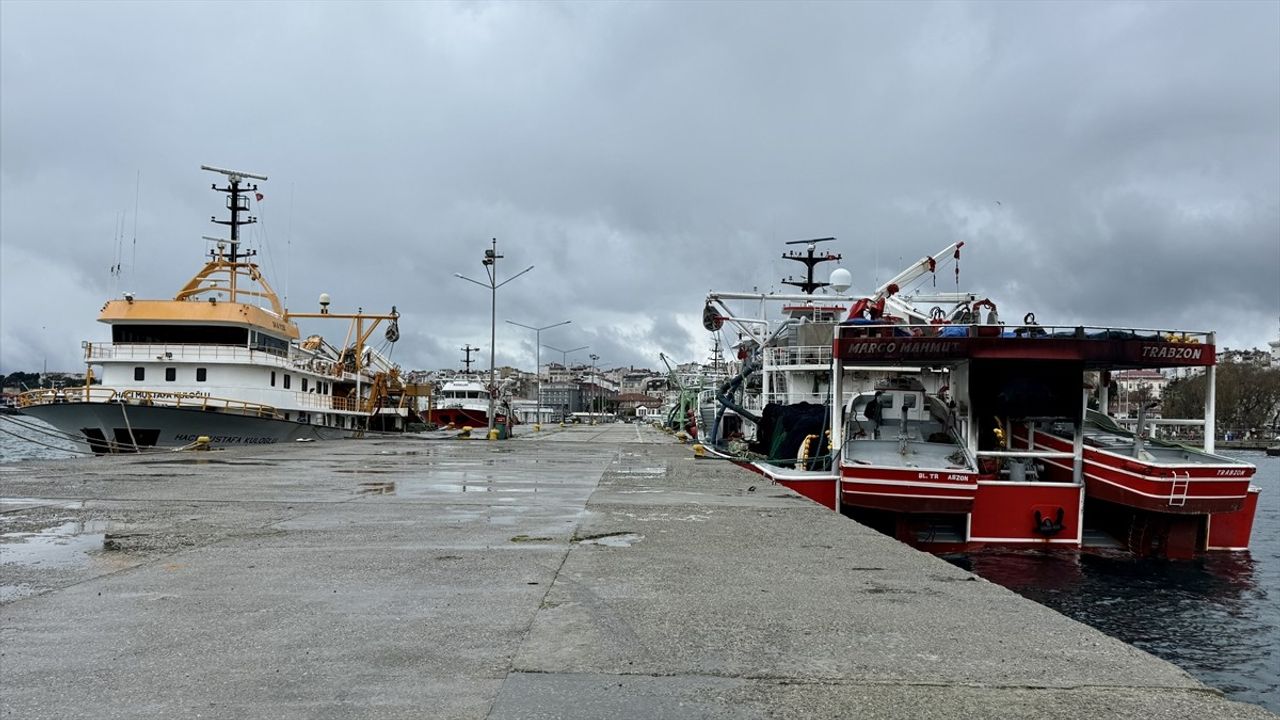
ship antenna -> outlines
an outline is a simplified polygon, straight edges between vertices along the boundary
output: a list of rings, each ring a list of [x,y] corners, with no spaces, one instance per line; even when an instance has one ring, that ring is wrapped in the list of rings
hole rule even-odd
[[[215,182],[211,189],[228,194],[227,204],[230,214],[230,220],[221,220],[211,216],[212,223],[230,226],[230,239],[228,243],[230,250],[229,260],[231,265],[229,295],[229,302],[237,302],[237,278],[239,271],[237,266],[241,258],[249,258],[257,253],[253,250],[248,250],[243,253],[239,252],[239,227],[257,222],[257,218],[252,216],[241,217],[241,213],[248,211],[248,197],[243,194],[248,191],[257,191],[257,184],[248,184],[242,187],[243,179],[248,178],[266,181],[268,177],[247,172],[202,165],[200,169],[225,175],[228,179],[228,186],[219,188]],[[210,251],[216,256],[217,251]]]
[[[835,241],[835,237],[827,237],[814,239],[789,241],[784,244],[790,245],[807,244],[807,254],[794,251],[782,254],[783,259],[803,263],[807,270],[805,280],[795,280],[789,276],[781,282],[785,284],[797,286],[806,294],[812,295],[818,289],[827,286],[831,283],[815,281],[814,276],[814,268],[821,263],[840,260],[842,255],[834,253],[827,253],[820,255],[816,255],[816,243]]]
[[[462,349],[466,354],[464,360],[466,368],[465,373],[470,375],[471,369],[470,371],[471,363],[476,362],[471,359],[471,354],[474,352],[478,352],[480,348],[470,346],[469,343]]]
[[[131,273],[131,285],[136,289],[136,249],[137,235],[138,215],[140,200],[140,169],[136,173],[135,192],[135,207],[132,242]]]

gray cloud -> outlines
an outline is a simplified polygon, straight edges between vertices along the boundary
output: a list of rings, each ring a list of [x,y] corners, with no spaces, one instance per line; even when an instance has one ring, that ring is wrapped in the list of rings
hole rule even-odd
[[[499,237],[504,276],[533,263],[535,270],[499,291],[499,319],[538,325],[573,319],[542,339],[561,348],[587,344],[608,363],[657,366],[659,350],[682,360],[705,357],[710,340],[696,322],[707,289],[771,288],[792,269],[778,259],[782,240],[834,234],[859,288],[956,239],[967,240],[961,284],[994,297],[1015,317],[1033,309],[1041,320],[1218,329],[1225,345],[1258,347],[1274,336],[1280,305],[1280,7],[1273,3],[1051,4],[253,4],[44,4],[7,2],[0,12],[0,368],[76,367],[80,340],[106,337],[91,320],[104,298],[127,289],[151,296],[169,295],[195,270],[218,203],[201,162],[268,173],[254,238],[275,287],[299,310],[327,291],[338,308],[401,309],[404,338],[394,357],[409,367],[456,366],[464,342],[488,346],[488,296],[452,273],[481,277],[479,258],[490,237]],[[503,325],[497,343],[498,362],[532,366],[531,333]],[[125,213],[124,274],[110,277],[120,213]],[[132,243],[135,176],[141,172],[136,261]]]

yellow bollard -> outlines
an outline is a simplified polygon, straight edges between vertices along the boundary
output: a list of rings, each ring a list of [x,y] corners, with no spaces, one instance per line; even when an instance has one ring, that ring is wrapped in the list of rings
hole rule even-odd
[[[494,429],[489,430],[487,439],[491,441],[495,441],[499,438],[499,433],[498,429],[494,428]]]
[[[533,428],[534,432],[540,432],[541,428],[540,424],[534,423]]]
[[[704,446],[700,443],[695,443],[692,448],[694,453],[695,457],[701,458],[706,456],[706,451]]]
[[[464,426],[461,431],[459,437],[465,439],[470,438],[471,433],[472,429],[470,426]]]
[[[194,443],[193,450],[202,451],[206,451],[210,450],[211,442],[211,438],[205,434],[197,437]]]

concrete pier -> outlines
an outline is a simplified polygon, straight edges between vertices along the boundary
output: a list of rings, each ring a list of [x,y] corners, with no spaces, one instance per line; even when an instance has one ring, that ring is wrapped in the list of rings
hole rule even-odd
[[[1169,664],[923,553],[917,552],[724,462],[694,459],[689,448],[650,428],[618,424],[527,432],[512,441],[392,439],[0,466],[0,717],[9,718],[963,718],[1275,718],[1258,707],[1230,702]]]

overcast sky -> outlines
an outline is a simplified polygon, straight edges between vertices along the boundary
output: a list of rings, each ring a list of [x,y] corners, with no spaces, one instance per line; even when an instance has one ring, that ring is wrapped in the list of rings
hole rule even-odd
[[[410,369],[458,366],[466,342],[488,349],[489,294],[452,276],[484,277],[480,258],[491,237],[499,238],[500,280],[531,264],[537,267],[498,292],[498,363],[533,367],[534,334],[502,323],[572,324],[543,333],[543,343],[566,349],[589,344],[603,364],[660,367],[659,350],[681,361],[707,357],[710,341],[699,317],[707,290],[772,289],[792,268],[778,258],[785,240],[833,235],[858,289],[955,240],[965,240],[961,286],[996,298],[1006,320],[1034,310],[1041,323],[1217,329],[1221,346],[1264,347],[1280,328],[1280,3],[513,3],[29,3],[6,0],[0,12],[0,370],[81,368],[80,342],[110,337],[95,317],[104,300],[130,289],[142,297],[170,297],[198,267],[222,203],[201,163],[268,174],[253,240],[268,275],[293,310],[314,310],[318,293],[329,292],[335,310],[399,308],[403,336],[392,357]],[[118,278],[108,272],[119,251],[125,267]],[[346,328],[303,327],[341,337]]]

